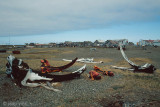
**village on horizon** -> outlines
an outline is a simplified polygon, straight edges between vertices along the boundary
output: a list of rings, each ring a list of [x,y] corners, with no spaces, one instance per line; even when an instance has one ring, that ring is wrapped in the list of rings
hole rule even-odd
[[[93,42],[89,41],[77,42],[68,41],[57,43],[52,42],[47,44],[33,43],[34,42],[30,43],[26,43],[23,45],[13,45],[9,43],[8,45],[0,45],[3,46],[10,46],[10,48],[14,47],[21,48],[25,48],[23,47],[30,48],[35,48],[33,47],[40,48],[44,48],[59,47],[100,47],[113,48],[117,48],[119,44],[126,45],[130,45],[145,46],[160,46],[160,40],[141,40],[135,44],[133,42],[129,42],[128,39],[121,39],[117,40],[105,40],[107,41],[100,40],[96,40]]]

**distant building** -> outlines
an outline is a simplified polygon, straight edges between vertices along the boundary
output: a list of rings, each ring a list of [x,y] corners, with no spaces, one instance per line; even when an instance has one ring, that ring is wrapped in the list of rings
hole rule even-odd
[[[123,46],[128,45],[128,40],[126,39],[121,39],[119,40],[107,40],[105,43],[105,47],[112,48],[116,48],[120,45],[119,44],[125,45]]]
[[[38,48],[46,48],[53,47],[51,45],[47,44],[35,44],[35,47]]]
[[[90,41],[84,41],[84,47],[92,47],[93,45],[94,44]]]
[[[35,43],[29,43],[29,46],[35,46]]]
[[[64,44],[65,47],[72,47],[73,45],[72,46],[72,41],[65,41]]]
[[[114,40],[107,40],[105,43],[105,47],[110,48],[114,48],[118,47],[118,42]]]
[[[133,46],[135,44],[132,42],[128,42],[128,45]]]
[[[63,43],[60,43],[56,44],[56,47],[64,47],[66,45]]]
[[[118,43],[124,45],[128,45],[128,39],[119,39],[121,40],[116,40]]]
[[[84,47],[84,42],[74,42],[73,45],[74,43],[74,47]]]
[[[34,48],[35,47],[35,43],[25,43],[25,47],[28,48]]]
[[[160,40],[154,40],[153,43],[154,46],[160,46]]]
[[[103,47],[105,42],[102,40],[96,40],[93,44],[94,47]]]
[[[40,48],[44,48],[59,47],[118,47],[119,44],[126,45],[128,44],[128,40],[126,39],[122,39],[118,40],[108,40],[104,42],[103,40],[95,40],[95,42],[88,41],[78,42],[67,41],[59,43],[51,43],[47,44],[31,43],[25,43],[26,48],[33,48],[35,47]]]
[[[50,47],[56,47],[56,43],[49,43]]]
[[[153,46],[153,44],[154,40],[140,40],[138,44],[140,46]]]

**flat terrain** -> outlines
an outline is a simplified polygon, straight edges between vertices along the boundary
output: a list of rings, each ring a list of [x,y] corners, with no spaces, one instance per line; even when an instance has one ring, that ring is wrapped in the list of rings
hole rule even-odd
[[[128,63],[124,60],[119,50],[112,48],[99,48],[95,51],[91,51],[90,48],[37,48],[21,50],[21,54],[13,56],[20,58],[30,66],[30,68],[40,70],[40,60],[45,58],[49,61],[52,66],[61,66],[69,63],[62,60],[63,59],[74,59],[75,57],[82,58],[94,58],[94,61],[102,61],[105,63],[98,64],[87,64],[87,69],[81,76],[81,78],[69,81],[63,82],[58,83],[54,88],[60,89],[62,92],[59,93],[48,90],[42,87],[30,88],[24,86],[21,90],[18,86],[14,85],[11,79],[7,78],[5,72],[5,65],[7,62],[6,57],[11,54],[11,50],[7,51],[7,53],[0,53],[0,97],[0,106],[42,106],[65,107],[109,107],[134,106],[143,107],[141,106],[150,107],[158,107],[160,104],[160,47],[156,48],[151,47],[147,47],[147,50],[143,50],[139,47],[127,47],[127,50],[125,52],[129,59],[137,64],[142,65],[146,63],[150,63],[154,65],[157,69],[154,74],[138,73],[134,73],[130,71],[124,71],[116,69],[111,68],[111,65],[129,67]],[[93,70],[94,65],[99,67],[104,70],[108,71],[108,70],[112,71],[115,75],[114,77],[110,77],[105,75],[101,75],[103,79],[91,81],[88,76],[89,71]],[[67,69],[62,72],[55,74],[61,74],[71,72],[76,70],[85,64],[77,62],[74,65]]]

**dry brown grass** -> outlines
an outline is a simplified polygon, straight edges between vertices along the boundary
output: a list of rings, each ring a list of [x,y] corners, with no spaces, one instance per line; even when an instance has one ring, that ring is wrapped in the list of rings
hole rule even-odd
[[[114,60],[112,59],[107,58],[103,57],[105,58],[94,58],[94,61],[101,61],[106,62],[102,64],[87,64],[87,71],[82,74],[83,80],[90,84],[94,83],[101,84],[99,83],[104,83],[104,84],[109,82],[111,83],[109,87],[104,87],[103,91],[101,93],[95,94],[98,96],[96,96],[99,102],[104,96],[104,92],[106,94],[113,95],[116,93],[125,93],[127,97],[128,96],[137,96],[137,90],[141,90],[138,92],[143,92],[143,90],[148,90],[145,92],[153,92],[160,89],[160,83],[159,85],[160,79],[160,69],[157,69],[155,73],[154,74],[140,73],[136,73],[129,71],[125,71],[111,68],[110,65],[105,65],[107,66],[103,65],[108,62],[112,62]],[[43,50],[43,48],[36,48],[34,49],[29,49],[23,50],[22,49],[21,54],[15,55],[17,54],[13,55],[18,58],[20,58],[30,66],[30,68],[35,69],[39,69],[40,71],[40,64],[41,66],[40,60],[43,59],[47,59],[52,66],[61,66],[70,63],[66,61],[60,60],[59,56],[63,55],[76,54],[76,51],[72,50],[68,50],[64,51],[62,49],[58,50],[58,49],[51,50],[49,49]],[[111,71],[116,75],[113,77],[111,77],[103,75],[101,80],[97,81],[91,81],[91,80],[88,76],[88,71],[92,69],[94,65],[96,65],[102,69],[103,70],[107,71]],[[0,68],[0,73],[5,73],[5,65],[7,62],[6,57],[10,54],[12,54],[10,50],[7,54],[1,54],[0,57],[0,63],[1,61]],[[152,59],[146,58],[131,58],[129,59],[139,65],[142,65],[146,63],[153,63]],[[71,69],[71,71],[77,70],[77,69],[85,64],[85,63],[76,62],[73,66],[70,67],[68,71]],[[130,67],[130,66],[125,60],[121,60],[113,65],[125,67]],[[58,87],[63,87],[63,84],[59,83],[55,86]],[[86,102],[88,101],[87,97],[86,97],[82,99],[82,101],[86,100]],[[77,102],[79,105],[79,102],[75,100],[75,104]],[[63,72],[64,74],[69,72]],[[70,99],[65,102],[68,102],[72,97]],[[129,97],[132,98],[134,97]]]
[[[48,55],[40,54],[20,54],[18,55],[13,55],[16,57],[22,59],[45,59],[54,58],[55,56]]]
[[[59,51],[57,50],[46,50],[48,51],[43,50],[40,50],[35,52],[30,52],[26,54],[46,54],[44,53],[49,54],[59,53]]]
[[[107,67],[100,67],[103,69],[108,69],[112,71],[118,75],[122,75],[122,78],[119,78],[116,83],[113,83],[112,86],[111,90],[113,87],[114,91],[113,92],[119,91],[123,91],[136,90],[137,88],[144,89],[150,91],[159,90],[160,88],[160,83],[159,85],[160,79],[160,71],[158,68],[154,74],[140,73],[135,73],[131,71],[124,70],[124,71],[122,70],[110,68],[110,66],[105,66]],[[146,63],[150,63],[154,62],[150,59],[146,58],[131,58],[129,59],[139,65],[142,65]],[[127,61],[123,60],[124,61],[117,62],[116,66],[125,67],[131,67],[128,63]],[[134,94],[133,92],[132,94]]]
[[[5,73],[6,69],[6,66],[5,66],[7,62],[6,58],[0,58],[0,63],[1,61],[0,68],[0,74],[3,73]]]
[[[2,58],[6,59],[7,58],[9,54],[1,54],[0,57],[0,59],[4,59]]]
[[[113,68],[114,73],[121,75],[122,75],[122,78],[119,78],[116,83],[114,83],[112,84],[112,88],[116,88],[115,90],[119,89],[119,91],[123,91],[136,90],[137,88],[140,89],[144,89],[149,91],[153,91],[158,90],[160,89],[160,83],[159,85],[160,79],[160,72],[159,68],[158,70],[156,70],[155,74],[140,73],[136,73],[129,71],[124,71],[116,69],[114,70]]]
[[[4,73],[6,69],[5,66],[7,62],[6,58],[10,55],[10,54],[15,56],[15,57],[19,59],[23,59],[23,61],[27,63],[30,67],[35,69],[39,69],[41,64],[40,61],[41,59],[53,59],[55,58],[55,54],[62,52],[60,50],[52,49],[51,49],[35,48],[33,49],[31,49],[21,50],[21,54],[12,54],[12,51],[7,51],[7,53],[5,54],[1,54],[0,56],[0,60],[1,64],[0,65],[0,69],[1,73]],[[58,64],[58,62],[54,62],[51,60],[50,60],[51,64]]]
[[[101,61],[106,62],[112,62],[114,60],[107,58],[95,58],[94,61],[97,62]]]
[[[62,54],[72,54],[76,52],[72,50],[70,51],[63,51]]]

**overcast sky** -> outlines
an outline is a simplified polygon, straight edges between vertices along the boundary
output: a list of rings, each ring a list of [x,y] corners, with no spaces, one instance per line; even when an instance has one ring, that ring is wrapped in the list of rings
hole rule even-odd
[[[129,41],[136,42],[142,39],[160,39],[160,0],[1,0],[0,3],[0,44],[21,44],[33,42],[39,43],[60,42],[69,41],[67,40],[74,41],[81,41],[88,40],[93,41],[97,39],[103,40],[114,39],[128,39]]]

